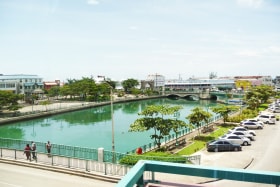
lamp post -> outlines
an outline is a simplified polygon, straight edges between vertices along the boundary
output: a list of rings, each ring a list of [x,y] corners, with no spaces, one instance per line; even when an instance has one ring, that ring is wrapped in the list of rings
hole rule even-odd
[[[115,163],[115,147],[114,132],[114,116],[113,101],[113,88],[109,83],[109,82],[104,79],[104,83],[106,83],[110,88],[110,98],[111,114],[111,126],[112,130],[111,128],[112,132],[112,162]]]
[[[110,85],[110,95],[111,109],[111,115],[112,129],[112,151],[114,155],[115,149],[114,134],[114,117],[113,102],[113,93],[112,89],[113,89]],[[114,156],[112,157],[114,158]],[[112,160],[114,161],[114,159]]]

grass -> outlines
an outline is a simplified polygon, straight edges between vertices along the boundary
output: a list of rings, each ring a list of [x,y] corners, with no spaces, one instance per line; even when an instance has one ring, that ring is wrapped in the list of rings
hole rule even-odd
[[[234,126],[219,126],[218,129],[208,135],[200,135],[200,136],[195,138],[192,144],[186,147],[177,153],[179,155],[190,155],[196,152],[205,148],[207,142],[215,139],[227,133],[228,129],[232,128]]]

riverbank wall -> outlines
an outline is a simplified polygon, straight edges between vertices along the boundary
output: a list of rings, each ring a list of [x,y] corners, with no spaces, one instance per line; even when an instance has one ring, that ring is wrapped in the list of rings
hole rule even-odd
[[[16,122],[29,120],[38,118],[51,116],[64,113],[76,111],[86,109],[109,105],[111,104],[111,101],[107,101],[105,102],[61,102],[43,106],[44,105],[40,105],[24,107],[22,110],[10,113],[10,117],[4,117],[0,118],[0,125],[3,125]],[[152,99],[164,98],[167,96],[144,96],[142,97],[122,98],[114,100],[113,99],[113,104],[131,102]]]

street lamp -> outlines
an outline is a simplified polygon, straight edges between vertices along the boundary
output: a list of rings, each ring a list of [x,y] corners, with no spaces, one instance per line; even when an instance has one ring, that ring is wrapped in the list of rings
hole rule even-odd
[[[112,129],[112,151],[114,155],[115,150],[114,135],[114,117],[113,102],[113,93],[112,89],[113,89],[111,85],[110,88],[110,95],[111,109],[111,115]]]
[[[115,147],[114,132],[114,116],[113,101],[113,87],[106,81],[105,81],[108,85],[110,88],[110,97],[111,113],[111,120],[112,136],[112,161],[114,164],[115,160]]]

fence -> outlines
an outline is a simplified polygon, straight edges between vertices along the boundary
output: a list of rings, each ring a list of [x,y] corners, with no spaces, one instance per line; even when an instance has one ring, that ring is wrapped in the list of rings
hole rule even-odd
[[[0,148],[0,154],[1,158],[15,159],[16,160],[26,162],[34,161],[34,162],[46,165],[53,166],[58,166],[64,168],[76,169],[82,171],[93,172],[97,172],[106,175],[123,176],[130,170],[131,166],[116,164],[115,163],[101,162],[94,160],[75,158],[71,157],[61,156],[53,154],[50,157],[48,154],[44,153],[36,152],[37,158],[36,160],[27,160],[23,150],[13,149],[4,148]]]
[[[56,155],[61,156],[74,158],[81,159],[86,159],[98,161],[98,149],[85,148],[72,146],[62,145],[56,144],[52,144],[52,155]],[[14,149],[19,150],[23,150],[26,145],[27,144],[31,144],[31,142],[30,141],[20,140],[1,138],[0,139],[0,147],[3,148]],[[104,162],[119,163],[117,162],[127,154],[120,153],[118,152],[104,151]],[[36,152],[38,153],[42,153],[46,154],[47,152],[46,147],[46,143],[40,142],[35,142],[36,144]]]

